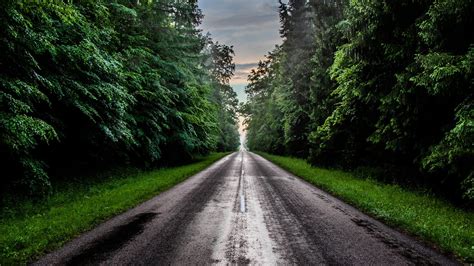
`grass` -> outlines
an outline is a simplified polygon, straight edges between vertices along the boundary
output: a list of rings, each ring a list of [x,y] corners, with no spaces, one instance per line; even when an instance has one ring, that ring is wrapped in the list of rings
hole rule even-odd
[[[168,189],[210,165],[228,153],[214,153],[191,164],[182,166],[151,171],[130,171],[126,174],[110,176],[104,181],[82,184],[69,184],[61,186],[53,195],[46,199],[36,202],[24,200],[20,202],[10,203],[10,207],[5,207],[0,210],[0,265],[25,264],[45,253],[60,247],[73,238],[86,231],[91,229],[103,221],[139,204]]]
[[[267,154],[258,153],[262,156],[298,176],[358,208],[366,213],[383,221],[387,224],[401,229],[439,247],[446,252],[453,254],[463,262],[474,262],[474,212],[457,208],[449,203],[426,193],[410,191],[397,185],[383,184],[374,180],[357,178],[352,174],[347,172],[317,168],[313,167],[304,160]]]

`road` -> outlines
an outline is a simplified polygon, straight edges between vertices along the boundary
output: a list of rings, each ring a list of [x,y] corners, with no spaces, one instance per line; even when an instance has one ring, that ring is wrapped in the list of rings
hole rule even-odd
[[[382,265],[439,264],[448,265],[457,263],[410,237],[390,228],[337,199],[281,169],[258,155],[241,150],[226,157],[184,182],[146,202],[106,222],[66,244],[63,248],[45,256],[35,264],[42,265],[73,265],[96,264],[114,265],[221,264],[295,264]]]

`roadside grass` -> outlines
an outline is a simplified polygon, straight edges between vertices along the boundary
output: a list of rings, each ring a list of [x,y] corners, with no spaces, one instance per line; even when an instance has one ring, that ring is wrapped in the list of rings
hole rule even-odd
[[[447,202],[426,193],[411,191],[396,185],[385,184],[369,179],[356,178],[353,174],[337,170],[331,170],[313,167],[304,160],[300,159],[272,155],[264,153],[257,153],[260,155],[299,177],[351,204],[368,214],[381,220],[387,224],[401,229],[424,240],[434,244],[446,252],[455,254],[461,261],[474,263],[474,212],[460,209]]]
[[[35,202],[26,200],[8,203],[0,211],[0,265],[25,264],[45,253],[58,248],[76,236],[94,227],[105,220],[145,201],[181,182],[187,178],[199,172],[229,153],[214,153],[190,164],[182,166],[149,171],[127,170],[125,174],[117,174],[110,176],[104,181],[88,183],[68,184],[62,184],[49,198]]]

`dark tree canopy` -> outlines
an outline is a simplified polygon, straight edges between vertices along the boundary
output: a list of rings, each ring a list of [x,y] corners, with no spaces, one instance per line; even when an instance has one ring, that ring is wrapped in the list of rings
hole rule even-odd
[[[180,161],[215,150],[234,150],[239,143],[236,133],[236,96],[226,83],[233,74],[232,48],[212,43],[196,28],[203,17],[195,1],[159,0],[148,1],[112,0],[94,1],[0,1],[0,138],[0,160],[7,175],[2,175],[3,188],[16,188],[35,194],[48,192],[51,177],[61,176],[61,169],[72,168],[82,169],[129,165],[145,167],[159,166]]]
[[[281,33],[284,42],[249,77],[248,102],[244,107],[248,129],[248,146],[252,149],[275,153],[295,155],[306,158],[313,164],[350,169],[373,169],[373,173],[384,180],[427,185],[454,198],[474,199],[474,77],[473,73],[474,33],[474,0],[368,1],[321,0],[279,2],[280,3]]]

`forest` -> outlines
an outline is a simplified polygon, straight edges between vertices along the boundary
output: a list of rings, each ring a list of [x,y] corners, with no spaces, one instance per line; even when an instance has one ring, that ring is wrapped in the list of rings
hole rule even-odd
[[[116,0],[46,1],[0,1],[0,141],[0,158],[2,169],[2,192],[13,191],[35,197],[49,194],[52,181],[67,179],[69,174],[79,175],[83,172],[88,172],[115,167],[130,166],[142,168],[151,168],[183,163],[211,151],[234,151],[238,146],[237,115],[238,99],[228,82],[235,70],[232,47],[217,43],[197,29],[203,17],[195,1],[160,0],[156,1]]]
[[[276,154],[305,158],[313,165],[350,170],[385,182],[425,188],[457,202],[470,205],[474,199],[474,0],[401,0],[397,1],[379,0],[290,0],[280,1],[279,10],[283,43],[275,47],[249,76],[249,84],[246,89],[249,101],[241,107],[248,129],[247,144],[250,149]]]

